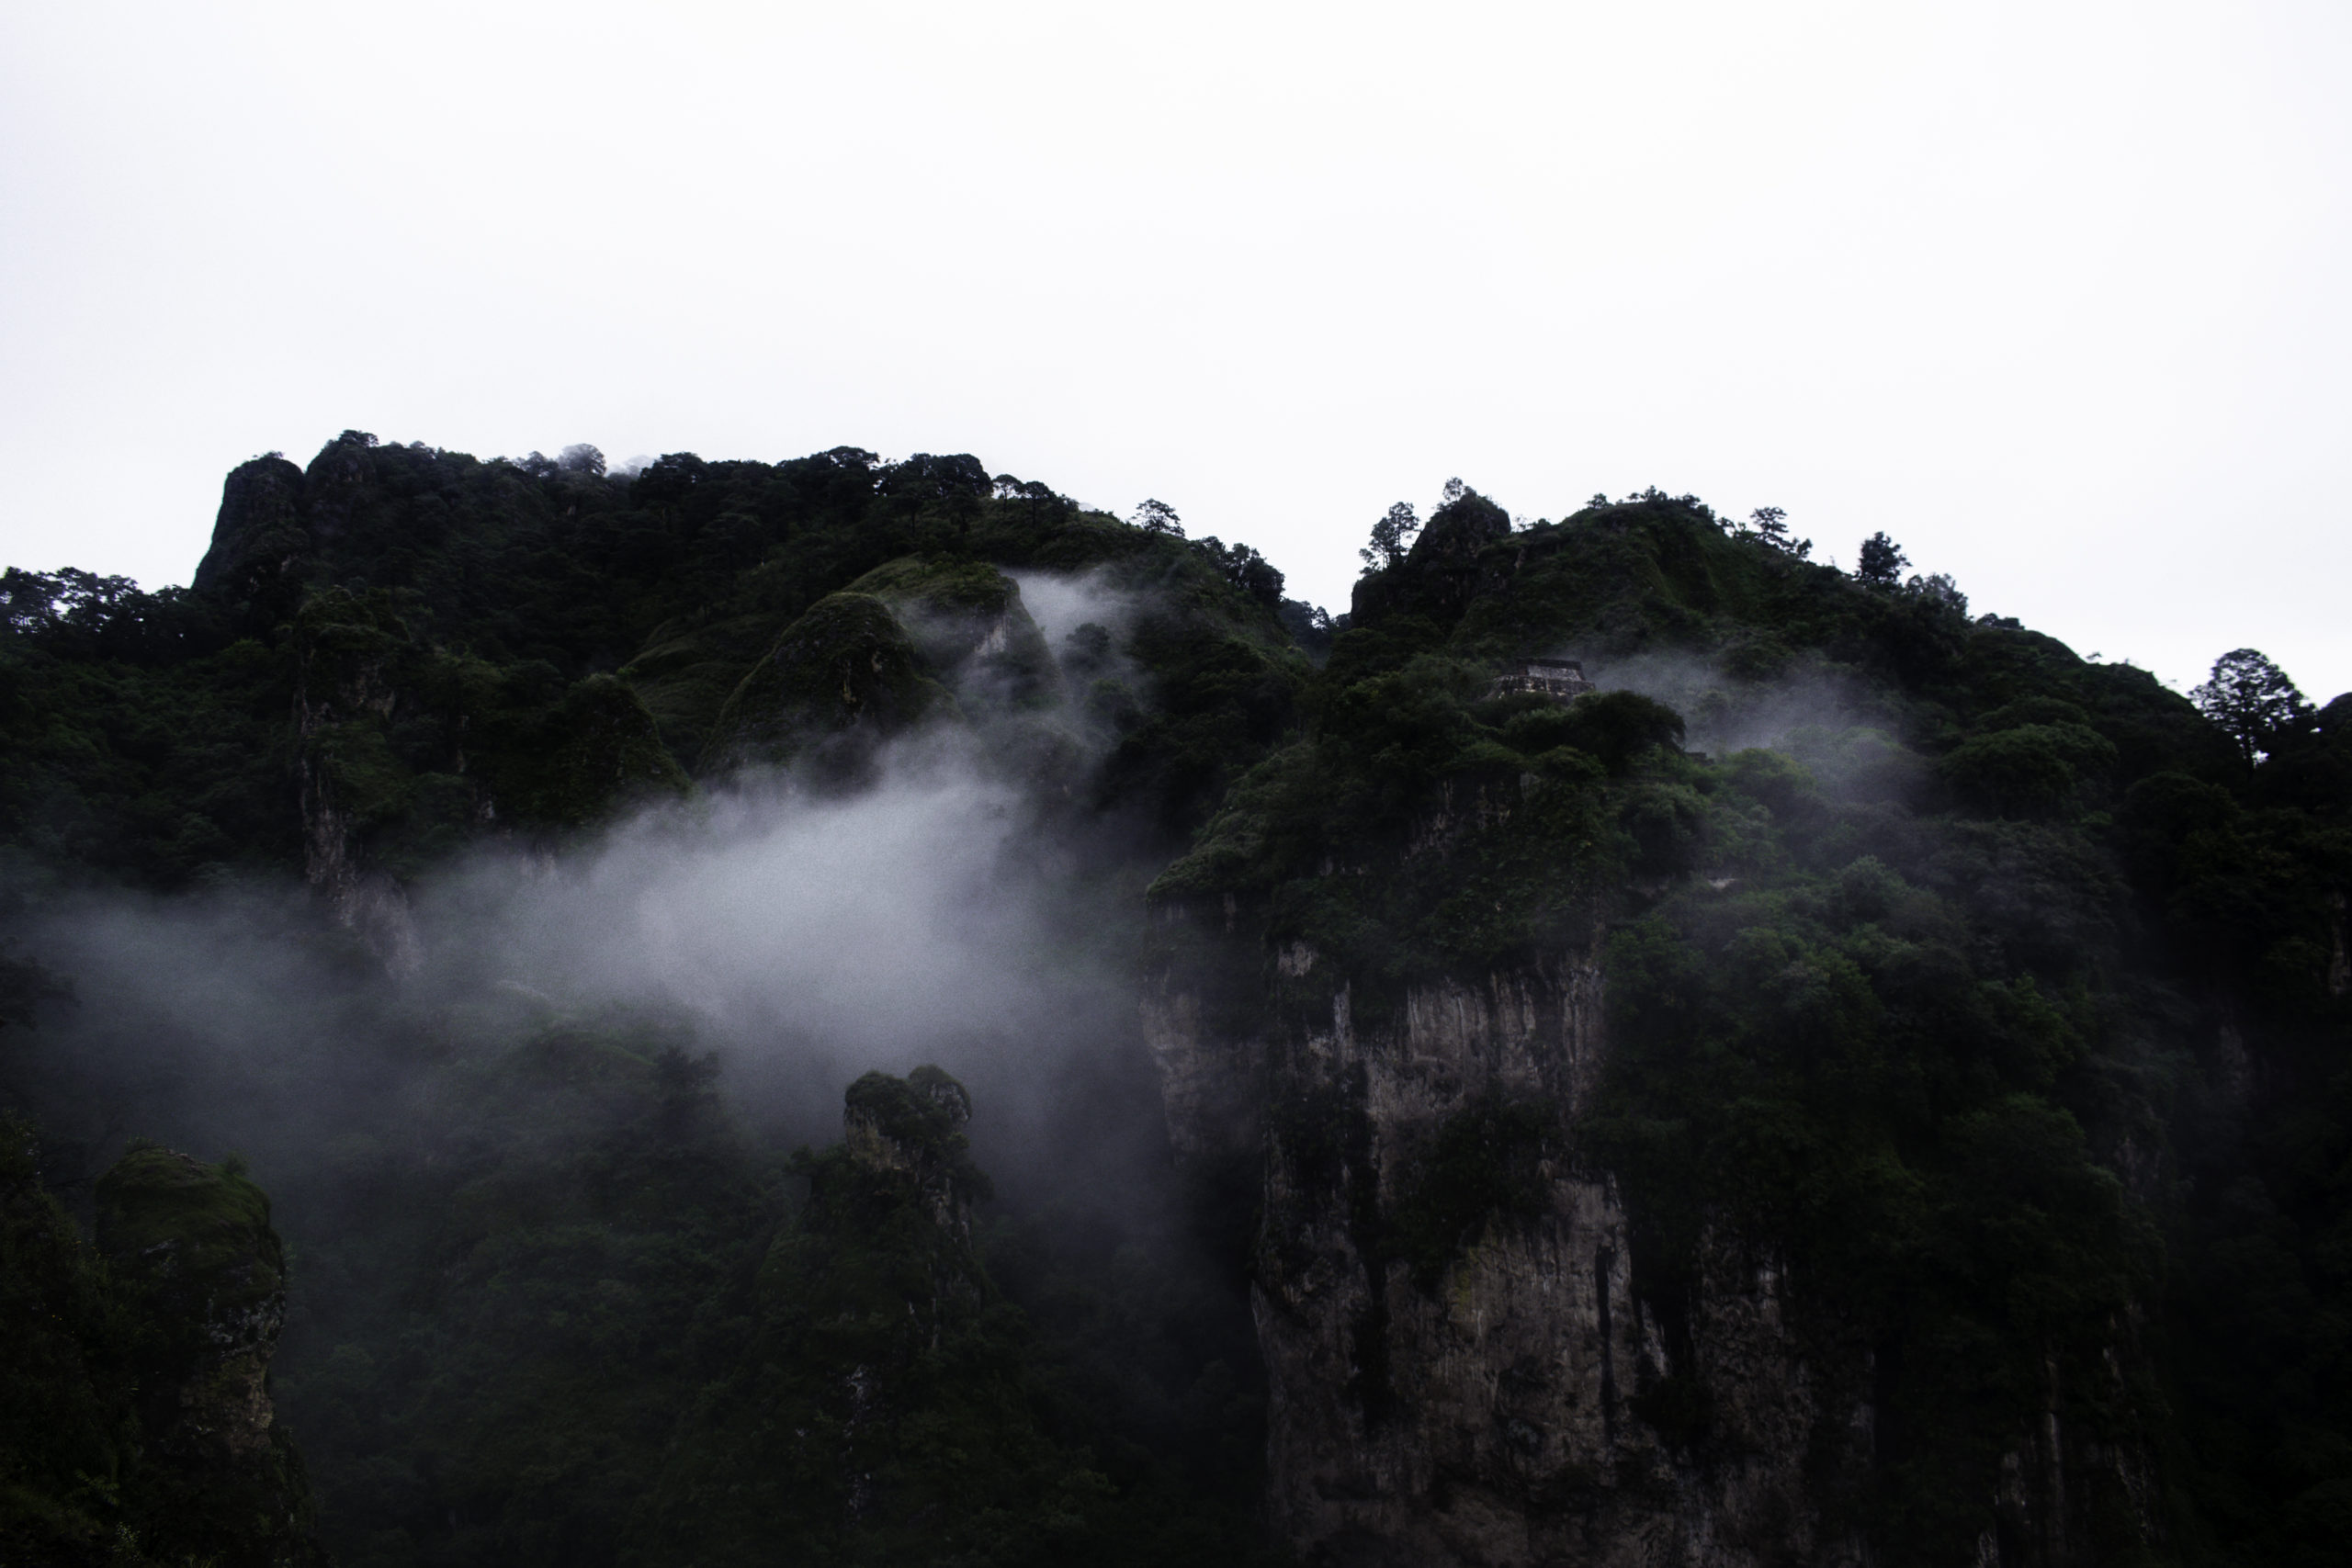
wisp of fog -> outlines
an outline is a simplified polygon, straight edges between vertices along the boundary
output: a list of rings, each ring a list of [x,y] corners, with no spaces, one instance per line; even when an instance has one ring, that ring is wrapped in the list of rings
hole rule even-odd
[[[53,904],[35,955],[74,980],[80,1000],[49,1023],[55,1105],[107,1105],[107,1118],[53,1129],[94,1162],[128,1133],[152,1135],[209,1156],[241,1149],[264,1180],[299,1174],[314,1150],[345,1136],[388,1136],[449,1091],[444,1065],[467,1039],[513,1041],[549,1020],[621,1008],[649,1010],[690,1026],[693,1050],[716,1055],[729,1101],[760,1136],[800,1142],[837,1136],[842,1085],[861,1073],[936,1063],[965,1080],[976,1097],[975,1149],[1012,1197],[1040,1183],[1114,1194],[1152,1185],[1165,1158],[1156,1095],[1136,1034],[1131,975],[1145,868],[1100,838],[1077,849],[1041,815],[1052,803],[989,761],[982,733],[947,725],[901,739],[881,750],[873,783],[854,794],[812,787],[785,773],[750,774],[636,814],[562,849],[493,844],[417,881],[406,897],[417,965],[396,976],[345,933],[323,930],[300,889],[243,886],[175,898],[95,893]],[[1056,645],[1076,625],[1123,621],[1126,606],[1087,582],[1026,573],[1023,598]]]

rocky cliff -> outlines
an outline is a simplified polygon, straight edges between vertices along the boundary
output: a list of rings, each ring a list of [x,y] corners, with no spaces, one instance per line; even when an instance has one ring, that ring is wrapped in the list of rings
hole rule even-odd
[[[437,1024],[389,1004],[334,1045],[366,1090],[266,1154],[343,1256],[317,1271],[306,1323],[335,1325],[286,1376],[345,1549],[466,1562],[684,1561],[835,1540],[876,1560],[1242,1562],[1259,1514],[1260,1358],[1271,1399],[1267,1512],[1292,1545],[1321,1562],[2336,1562],[2352,1510],[2345,1175],[2351,1166],[2352,696],[2239,736],[2155,681],[1968,607],[1951,581],[1849,577],[1656,490],[1530,526],[1461,489],[1406,551],[1397,507],[1344,627],[1320,624],[1251,550],[1117,521],[966,458],[830,451],[776,465],[668,457],[628,477],[572,458],[480,461],[346,432],[303,469],[266,457],[235,472],[194,588],[152,594],[85,573],[0,572],[0,940],[40,953],[51,912],[88,877],[162,893],[300,874],[391,972],[414,960],[402,889],[493,837],[547,854],[632,806],[756,762],[854,792],[934,727],[1034,804],[1037,841],[1107,899],[1182,851],[1159,879],[1145,1031],[1176,1145],[1204,1180],[1143,1273],[1114,1227],[969,1209],[956,1096],[866,1082],[839,1146],[777,1174],[711,1113],[705,1069],[651,1021]],[[32,1375],[0,1384],[0,1486],[79,1541],[240,1517],[276,1552],[300,1490],[265,1393],[276,1266],[239,1178],[141,1153],[102,1264],[32,1177],[7,1173],[1,1301]],[[69,1034],[41,1052],[66,1113],[94,1125],[160,1091]],[[187,1199],[200,1247],[132,1244],[134,1209]],[[1502,676],[1580,660],[1600,690]]]
[[[1264,1199],[1253,1303],[1270,1383],[1268,1493],[1277,1530],[1317,1563],[1617,1563],[1715,1568],[1904,1561],[1871,1543],[1880,1469],[1904,1456],[1880,1341],[1818,1298],[1790,1303],[1786,1264],[1769,1240],[1709,1229],[1679,1278],[1659,1269],[1656,1239],[1640,1235],[1617,1179],[1577,1134],[1607,1058],[1600,961],[1586,951],[1538,967],[1408,988],[1395,1013],[1366,1028],[1351,1016],[1347,984],[1328,987],[1327,1011],[1255,1043],[1219,1042],[1200,1030],[1201,997],[1163,989],[1147,1011],[1180,1147],[1256,1158]],[[2111,1538],[2152,1539],[2161,1514],[2143,1425],[2130,1416],[2124,1360],[2142,1357],[2126,1337],[2085,1387],[2068,1387],[2051,1356],[2036,1416],[2015,1427],[1974,1528],[1982,1563],[2092,1563]],[[1316,957],[1294,944],[1269,964],[1291,1019]],[[1247,1100],[1269,1108],[1260,1119],[1234,1119]]]
[[[1147,1010],[1176,1142],[1197,1156],[1255,1159],[1263,1194],[1253,1303],[1270,1383],[1269,1496],[1276,1527],[1310,1562],[1338,1564],[1672,1564],[1698,1568],[1901,1561],[1871,1540],[1881,1468],[1905,1457],[1879,1340],[1820,1295],[1791,1302],[1787,1264],[1770,1238],[1709,1228],[1679,1270],[1662,1269],[1609,1167],[1581,1134],[1608,1057],[1600,955],[1575,951],[1532,967],[1410,987],[1377,1022],[1357,1021],[1343,979],[1302,1006],[1324,966],[1295,942],[1271,956],[1264,1038],[1220,1041],[1201,1028],[1202,998],[1164,987]],[[2160,1517],[2145,1434],[2129,1418],[2118,1442],[2112,1416],[2129,1402],[2123,1342],[2087,1387],[2065,1388],[2053,1355],[2036,1418],[2018,1425],[1978,1511],[1977,1560],[2000,1565],[2110,1562],[2102,1543],[2154,1536]],[[2085,1404],[2106,1414],[2086,1434],[2070,1426]]]
[[[13,1117],[0,1122],[0,1324],[13,1365],[0,1390],[10,1415],[0,1422],[0,1562],[74,1564],[220,1563],[224,1568],[309,1568],[326,1560],[311,1537],[311,1493],[300,1461],[277,1417],[268,1376],[286,1314],[285,1265],[266,1198],[233,1164],[214,1168],[158,1145],[133,1146],[96,1184],[97,1247],[84,1243],[60,1204],[40,1187],[29,1126]]]
[[[1198,995],[1163,989],[1148,1009],[1148,1031],[1166,1078],[1174,1141],[1194,1151],[1259,1141],[1263,1198],[1254,1305],[1270,1381],[1269,1494],[1279,1529],[1313,1561],[1357,1564],[1861,1562],[1866,1553],[1851,1520],[1835,1517],[1870,1454],[1869,1379],[1862,1358],[1821,1363],[1789,1329],[1771,1258],[1712,1244],[1697,1287],[1670,1313],[1635,1286],[1635,1247],[1615,1179],[1579,1152],[1577,1132],[1605,1056],[1600,963],[1586,950],[1531,968],[1408,987],[1395,1010],[1370,1024],[1352,1017],[1350,987],[1302,943],[1274,956],[1274,1037],[1242,1046],[1204,1036]],[[1690,1441],[1701,1401],[1709,1430],[1703,1457]],[[1252,1124],[1229,1114],[1245,1099],[1271,1108]]]
[[[1143,1021],[1178,1148],[1259,1193],[1253,1302],[1270,1384],[1269,1494],[1276,1527],[1309,1561],[1340,1564],[2108,1563],[2177,1551],[2154,1457],[2167,1410],[2141,1328],[2154,1292],[2145,1213],[2167,1179],[2149,1150],[2154,1043],[2170,1025],[2134,998],[2083,1005],[2122,954],[2113,876],[2086,831],[2146,701],[2138,685],[2053,666],[2051,696],[1977,707],[1914,750],[1912,659],[2013,656],[1943,605],[1823,597],[1819,613],[1885,617],[1838,634],[1884,665],[1849,664],[1836,721],[1716,759],[1686,747],[1689,711],[1732,736],[1774,694],[1749,674],[1749,627],[1831,582],[1759,553],[1753,561],[1662,501],[1527,535],[1498,531],[1468,496],[1405,563],[1367,579],[1299,742],[1259,767],[1160,882]],[[1649,674],[1573,700],[1495,687],[1498,662],[1562,649]],[[2030,803],[1978,776],[1978,756],[2035,750],[2052,783]],[[1633,650],[1665,626],[1700,646],[1664,660]]]

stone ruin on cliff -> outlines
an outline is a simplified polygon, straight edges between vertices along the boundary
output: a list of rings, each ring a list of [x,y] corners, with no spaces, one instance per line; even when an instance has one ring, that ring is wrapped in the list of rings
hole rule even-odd
[[[1503,673],[1491,683],[1487,694],[1489,697],[1522,693],[1530,693],[1548,696],[1564,703],[1597,689],[1594,683],[1585,677],[1577,661],[1553,659],[1522,659],[1508,663]]]

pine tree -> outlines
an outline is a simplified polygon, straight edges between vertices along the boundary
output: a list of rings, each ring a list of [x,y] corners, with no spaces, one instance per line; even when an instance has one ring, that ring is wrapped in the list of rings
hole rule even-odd
[[[1902,570],[1911,563],[1903,550],[1885,532],[1880,531],[1866,538],[1860,546],[1860,559],[1854,574],[1858,581],[1875,587],[1892,589],[1900,585]]]
[[[1412,503],[1400,502],[1391,506],[1384,517],[1372,527],[1370,545],[1358,552],[1368,571],[1390,569],[1401,564],[1408,547],[1421,526]]]
[[[1158,499],[1147,499],[1138,505],[1132,520],[1135,525],[1148,533],[1171,535],[1179,539],[1184,537],[1184,531],[1175,509]]]
[[[2310,728],[2313,710],[2285,672],[2256,649],[2238,649],[2218,659],[2207,682],[2192,689],[2189,695],[2200,712],[2230,736],[2248,768],[2277,749],[2279,741]]]

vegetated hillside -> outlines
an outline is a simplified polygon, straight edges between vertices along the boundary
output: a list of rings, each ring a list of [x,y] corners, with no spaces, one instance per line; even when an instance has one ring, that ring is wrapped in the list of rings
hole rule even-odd
[[[1773,515],[1741,530],[1656,491],[1526,529],[1462,491],[1420,529],[1392,513],[1336,641],[1252,551],[1122,523],[958,457],[887,464],[848,448],[775,466],[671,457],[621,479],[593,457],[491,463],[347,433],[304,469],[266,457],[231,475],[212,550],[187,592],[11,571],[0,693],[12,1002],[5,1089],[49,1125],[48,1174],[70,1196],[127,1116],[272,1093],[355,1108],[261,1132],[298,1258],[281,1398],[317,1485],[320,1531],[346,1562],[732,1561],[791,1548],[817,1562],[1195,1562],[1289,1548],[1330,1561],[1775,1560],[2339,1562],[2352,1505],[2346,894],[2352,712],[2282,699],[2217,725],[2139,670],[2094,664],[1866,551],[1867,581],[1806,562]],[[893,739],[942,733],[1025,803],[1024,832],[1070,856],[1066,945],[1144,972],[1149,1039],[1111,1039],[1057,1126],[1077,1130],[1159,1075],[1182,1201],[1143,1219],[1067,1195],[989,1205],[961,1139],[970,1099],[944,1073],[854,1085],[840,1147],[786,1158],[773,1125],[730,1103],[691,1018],[486,988],[424,997],[411,893],[469,846],[558,852],[623,813],[780,768],[814,799],[854,799],[889,774]],[[163,1071],[45,993],[44,921],[101,886],[233,905],[302,959],[306,1029],[332,1051]],[[135,1491],[61,1493],[28,1432],[9,1453],[9,1506],[141,1528]],[[1577,656],[1605,689],[1572,703],[1488,691],[1505,660]],[[1079,578],[1122,613],[1047,635],[1022,586]],[[1097,917],[1158,873],[1148,943]],[[314,912],[250,901],[299,875]]]
[[[97,1185],[95,1246],[39,1179],[33,1130],[15,1111],[0,1114],[0,1318],[10,1330],[0,1393],[0,1549],[10,1562],[120,1564],[124,1568],[227,1560],[300,1568],[323,1561],[310,1535],[311,1497],[284,1427],[273,1426],[264,1380],[285,1314],[284,1258],[266,1199],[232,1161],[214,1168],[153,1145],[133,1145]]]
[[[888,464],[847,449],[775,467],[670,457],[627,479],[574,465],[492,463],[346,434],[304,469],[264,457],[231,474],[212,548],[190,589],[151,595],[87,576],[10,573],[0,682],[10,741],[0,770],[13,1016],[44,1026],[5,1035],[7,1096],[41,1114],[47,1174],[70,1197],[129,1123],[181,1137],[235,1135],[281,1195],[298,1281],[277,1389],[316,1483],[321,1536],[345,1562],[718,1561],[794,1546],[815,1561],[1248,1561],[1258,1551],[1255,1359],[1230,1247],[1200,1240],[1171,1192],[1127,1190],[1159,1133],[1145,1062],[1082,1009],[1052,1038],[1024,1041],[1062,1177],[1028,1159],[1028,1201],[950,1234],[786,1153],[824,1114],[771,1084],[730,1109],[715,1098],[722,1040],[658,1001],[554,1001],[471,969],[410,911],[419,885],[473,848],[538,863],[636,807],[690,835],[707,803],[679,798],[747,767],[786,770],[808,803],[852,800],[894,767],[893,743],[924,737],[1020,812],[1011,846],[1052,845],[1064,882],[1136,890],[1244,768],[1283,733],[1310,666],[1281,625],[1280,576],[1250,551],[1127,525],[958,457]],[[1090,897],[1074,897],[1029,943],[1076,969],[1120,960]],[[1042,573],[1085,618],[1047,638],[1010,573]],[[809,1403],[791,1419],[721,1397],[781,1377]],[[673,1460],[681,1446],[760,1471],[754,1495]],[[129,1490],[91,1515],[138,1533],[144,1505]],[[288,908],[274,888],[308,883],[314,908]],[[842,1317],[887,1297],[888,1311],[862,1331]],[[57,1501],[35,1466],[24,1507]]]
[[[2344,894],[2351,866],[2352,699],[2316,712],[2282,699],[2241,743],[2138,669],[2091,664],[2011,621],[1970,618],[1946,581],[1858,582],[1684,500],[1651,494],[1522,531],[1470,492],[1364,581],[1294,740],[1257,768],[1154,892],[1168,915],[1159,1044],[1195,1106],[1197,1146],[1251,1171],[1267,1208],[1255,1271],[1274,1388],[1272,1505],[1289,1537],[1345,1557],[1519,1562],[1645,1549],[1690,1562],[1812,1561],[2340,1561],[2347,1491],[2345,1236],[2352,1123]],[[1627,687],[1576,700],[1489,693],[1500,657],[1568,651]]]
[[[857,637],[825,602],[882,568],[927,559],[1102,574],[1105,587],[1148,599],[1123,652],[1151,690],[1087,694],[1118,740],[1091,796],[1180,832],[1218,795],[1227,769],[1282,731],[1305,666],[1279,625],[1281,577],[1248,550],[1213,551],[1085,511],[1040,484],[989,476],[974,458],[917,457],[894,466],[851,448],[775,465],[668,456],[629,479],[604,476],[601,460],[492,462],[345,432],[303,469],[272,456],[231,474],[212,544],[190,588],[145,595],[120,580],[12,571],[1,584],[11,634],[1,694],[13,744],[0,787],[0,829],[18,857],[170,888],[245,869],[281,870],[345,854],[400,877],[466,843],[483,824],[543,836],[598,820],[633,796],[678,789],[707,760],[730,696],[787,634]],[[337,819],[336,843],[304,842],[324,809]]]

